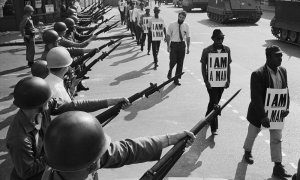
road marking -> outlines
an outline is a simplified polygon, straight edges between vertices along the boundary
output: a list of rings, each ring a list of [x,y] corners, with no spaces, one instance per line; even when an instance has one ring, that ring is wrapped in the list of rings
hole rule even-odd
[[[232,110],[233,113],[237,114],[240,113],[236,110]]]
[[[191,44],[205,44],[202,42],[191,42]]]
[[[244,121],[246,121],[246,118],[244,116],[240,116],[240,119]]]
[[[288,163],[295,169],[299,168],[293,163]]]
[[[270,144],[270,141],[269,140],[265,140],[266,143],[269,144]]]

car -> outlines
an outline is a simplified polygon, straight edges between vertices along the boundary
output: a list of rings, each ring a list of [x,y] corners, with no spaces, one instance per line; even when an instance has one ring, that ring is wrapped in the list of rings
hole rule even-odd
[[[164,0],[165,5],[168,5],[168,3],[173,3],[173,0]]]
[[[182,0],[173,0],[174,7],[178,6],[176,7],[182,7]]]

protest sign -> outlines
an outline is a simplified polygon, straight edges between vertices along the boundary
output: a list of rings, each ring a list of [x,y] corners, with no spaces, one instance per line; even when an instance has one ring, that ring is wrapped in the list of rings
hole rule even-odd
[[[208,79],[211,86],[212,87],[225,87],[225,85],[228,79],[228,53],[209,53],[208,56]]]
[[[152,22],[152,28],[151,26],[152,36],[152,41],[159,41],[164,39],[163,36],[164,25],[163,22]]]
[[[268,117],[270,120],[270,128],[268,129],[283,129],[284,125],[284,121],[283,112],[287,110],[288,96],[288,89],[275,89],[267,88],[265,103],[265,111],[268,115]]]
[[[148,28],[149,24],[148,26],[149,22],[149,19],[150,21],[151,17],[143,17],[143,20],[142,25],[143,31],[144,33],[148,33]]]

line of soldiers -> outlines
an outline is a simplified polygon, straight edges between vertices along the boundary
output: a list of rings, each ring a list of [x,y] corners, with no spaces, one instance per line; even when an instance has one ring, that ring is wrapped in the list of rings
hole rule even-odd
[[[8,131],[7,140],[7,145],[15,167],[12,172],[12,179],[71,179],[75,177],[79,179],[97,178],[97,169],[118,167],[129,164],[155,160],[159,159],[162,149],[167,146],[175,144],[184,137],[189,136],[188,147],[194,140],[194,135],[190,132],[186,131],[174,134],[116,142],[110,142],[110,138],[105,134],[99,121],[86,112],[90,112],[120,103],[124,109],[130,105],[128,98],[114,98],[103,100],[96,100],[74,101],[73,96],[76,90],[85,90],[81,83],[83,70],[87,71],[84,63],[77,63],[85,61],[100,50],[99,48],[90,49],[84,48],[96,37],[93,33],[99,26],[85,28],[85,25],[95,22],[96,15],[81,14],[82,19],[78,18],[78,14],[73,10],[69,10],[69,17],[63,22],[56,22],[53,30],[48,30],[43,35],[43,39],[46,44],[42,59],[47,61],[41,61],[32,65],[32,73],[42,78],[33,77],[23,79],[16,85],[14,93],[14,104],[20,108]],[[251,74],[251,95],[252,99],[249,107],[247,119],[250,123],[244,146],[244,159],[248,164],[253,164],[252,150],[253,144],[261,126],[270,127],[269,120],[262,111],[265,92],[262,90],[266,84],[271,88],[287,88],[286,70],[280,66],[281,62],[282,52],[278,46],[266,47],[267,62],[265,66]],[[206,115],[210,113],[220,101],[224,88],[228,88],[230,84],[230,49],[223,45],[225,35],[217,28],[211,37],[214,43],[203,50],[201,59],[202,67],[202,73],[210,98]],[[224,87],[212,87],[208,79],[208,53],[228,53],[228,80]],[[270,130],[271,136],[271,154],[274,164],[273,175],[282,179],[292,177],[285,170],[281,162],[281,131]],[[140,2],[140,12],[130,20],[137,19],[129,23],[129,27],[136,35],[137,44],[143,49],[144,44],[143,39],[142,25],[143,17],[150,15],[147,7],[145,15],[142,13],[144,4]],[[153,54],[155,66],[157,68],[157,56],[160,45],[152,42]],[[217,135],[218,119],[216,118],[210,122],[212,135]],[[266,73],[269,78],[268,82],[262,83],[263,88],[257,83],[265,79]],[[158,20],[159,8],[155,6],[154,13]],[[86,52],[89,57],[74,60],[74,57],[83,57]],[[57,115],[61,114],[51,122],[51,115]],[[86,32],[81,36],[77,31]],[[288,108],[283,117],[289,114]],[[172,75],[169,71],[168,78]],[[62,81],[67,78],[67,83]],[[131,148],[125,150],[125,146]],[[78,24],[84,25],[79,28]],[[129,11],[132,15],[134,11]],[[132,10],[135,8],[131,5]],[[185,18],[185,14],[181,14]]]
[[[194,134],[188,131],[184,131],[177,133],[157,136],[123,140],[111,143],[110,137],[103,131],[100,121],[88,113],[122,103],[122,109],[126,108],[131,104],[126,97],[115,98],[86,100],[75,100],[74,96],[78,90],[87,90],[81,83],[82,79],[89,78],[85,76],[90,67],[110,54],[120,43],[115,46],[108,52],[104,52],[90,64],[85,65],[88,60],[105,47],[114,44],[121,39],[110,42],[98,48],[86,48],[91,41],[96,39],[97,33],[109,30],[115,26],[107,26],[95,33],[99,25],[87,27],[86,25],[97,22],[95,19],[97,12],[107,8],[94,5],[89,8],[90,14],[80,13],[84,18],[79,18],[79,14],[71,9],[64,22],[55,22],[53,30],[48,30],[43,33],[43,40],[45,47],[41,60],[35,62],[27,59],[32,72],[33,77],[27,77],[19,81],[14,88],[14,105],[20,108],[10,125],[6,138],[8,150],[14,166],[10,176],[12,180],[28,179],[33,180],[44,180],[97,179],[97,170],[101,168],[114,168],[129,164],[159,160],[164,148],[175,144],[186,137],[190,137],[185,146],[190,146],[195,138]],[[23,22],[24,38],[27,38],[27,27],[34,28],[30,17],[33,8],[27,5],[24,10],[29,12],[26,17],[27,21]],[[51,120],[51,115],[58,115],[55,119]],[[28,37],[34,39],[34,32]]]

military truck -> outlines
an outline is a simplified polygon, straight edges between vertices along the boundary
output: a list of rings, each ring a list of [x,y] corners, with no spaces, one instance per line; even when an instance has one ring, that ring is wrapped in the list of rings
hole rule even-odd
[[[300,40],[299,36],[300,30],[300,2],[298,1],[277,1],[275,5],[275,15],[271,21],[270,23],[271,29],[272,34],[278,39],[286,42],[295,44],[300,45]]]
[[[204,11],[206,11],[208,3],[208,0],[183,0],[182,2],[182,6],[183,10],[187,11],[188,12],[192,12],[190,11],[194,8],[200,8]]]
[[[256,23],[261,18],[262,12],[260,5],[260,2],[255,0],[210,0],[208,1],[207,12],[207,16],[208,16],[210,20],[220,23],[227,23],[231,21],[229,20],[237,20],[241,22],[252,23]]]

